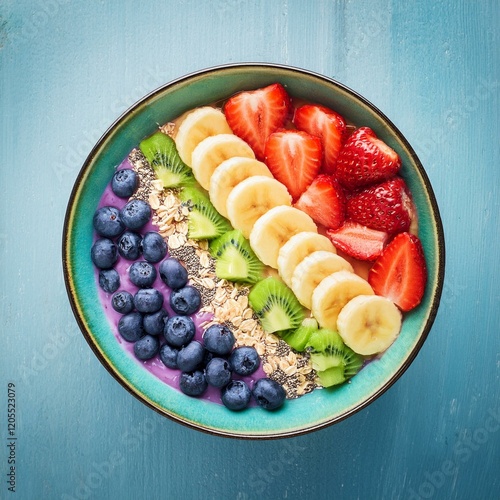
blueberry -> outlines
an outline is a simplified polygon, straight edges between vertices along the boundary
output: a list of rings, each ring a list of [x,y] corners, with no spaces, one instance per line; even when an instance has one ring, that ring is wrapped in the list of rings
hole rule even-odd
[[[143,324],[143,320],[142,315],[138,312],[131,312],[121,317],[118,324],[118,330],[120,334],[125,340],[130,342],[134,342],[140,339],[144,334]]]
[[[112,179],[111,183],[111,187],[114,194],[121,198],[128,198],[134,193],[138,186],[138,177],[135,171],[131,169],[122,169],[115,172]]]
[[[156,336],[146,335],[134,343],[134,353],[137,358],[141,360],[147,360],[152,358],[158,353],[159,349],[159,342]]]
[[[156,268],[151,264],[147,262],[143,261],[137,261],[132,264],[129,269],[129,277],[132,283],[137,286],[143,288],[151,287],[156,279],[157,273]]]
[[[145,260],[152,263],[156,263],[162,260],[165,256],[167,252],[167,246],[165,241],[159,233],[155,232],[147,232],[143,237],[142,242],[142,246],[143,256]]]
[[[195,370],[202,363],[204,354],[204,348],[201,343],[195,341],[191,341],[190,343],[180,349],[177,357],[177,361],[178,369],[184,372],[191,372]]]
[[[140,256],[141,252],[141,247],[142,237],[137,233],[130,231],[125,231],[120,237],[117,242],[118,253],[124,258],[128,260],[136,260]]]
[[[273,410],[279,408],[284,403],[286,396],[285,390],[280,384],[273,380],[268,378],[258,379],[253,388],[252,393],[255,399],[260,406],[267,410]]]
[[[134,305],[137,310],[142,313],[152,313],[156,312],[160,310],[163,304],[164,298],[162,293],[156,289],[152,288],[147,288],[138,290],[134,297]]]
[[[228,384],[231,380],[231,369],[230,365],[228,361],[222,358],[214,357],[209,362],[206,366],[205,375],[206,375],[207,383],[212,386],[220,388]]]
[[[248,346],[242,346],[233,350],[229,358],[229,362],[233,371],[239,375],[246,376],[253,374],[258,368],[260,364],[260,357],[255,348]]]
[[[164,309],[160,309],[159,311],[149,314],[145,314],[143,319],[144,329],[147,334],[152,335],[158,335],[162,334],[164,330],[165,324],[168,318],[168,312]]]
[[[103,290],[107,293],[114,293],[119,288],[120,284],[120,277],[118,273],[115,269],[108,269],[104,270],[100,270],[99,275],[99,284]]]
[[[251,392],[247,384],[241,380],[233,380],[221,390],[221,398],[224,405],[231,410],[238,411],[247,407],[251,396]]]
[[[179,350],[176,348],[171,346],[166,342],[160,349],[159,356],[160,354],[160,358],[164,365],[172,369],[178,369],[177,362],[177,358]]]
[[[193,320],[188,316],[173,316],[168,319],[165,325],[164,332],[164,337],[169,344],[175,347],[180,347],[189,343],[194,337],[196,330]]]
[[[203,337],[205,348],[209,351],[220,356],[226,355],[230,353],[235,343],[235,337],[229,328],[224,325],[219,324],[215,324],[205,330]]]
[[[190,396],[199,396],[204,393],[208,386],[204,373],[198,370],[191,373],[183,372],[180,377],[180,388],[182,392]]]
[[[189,285],[177,290],[173,290],[170,296],[170,304],[172,308],[177,314],[188,315],[195,313],[199,309],[201,302],[201,296],[199,291],[195,288]]]
[[[148,203],[139,199],[133,199],[124,206],[120,212],[120,218],[127,228],[134,230],[137,230],[143,227],[149,220],[151,216],[151,209]]]
[[[121,219],[119,210],[116,207],[106,206],[99,209],[94,213],[93,220],[93,224],[94,228],[99,235],[103,237],[112,238],[119,236],[125,230],[125,225]]]
[[[112,296],[111,303],[114,310],[122,314],[127,314],[133,311],[134,307],[132,294],[126,291],[118,291]]]
[[[103,238],[96,240],[91,249],[91,259],[95,266],[101,269],[108,269],[112,268],[116,261],[118,257],[117,249],[114,243],[110,239],[106,238]]]
[[[159,269],[160,276],[163,282],[173,290],[179,289],[183,287],[187,284],[188,278],[188,274],[186,269],[177,259],[173,258],[169,258],[161,262]]]

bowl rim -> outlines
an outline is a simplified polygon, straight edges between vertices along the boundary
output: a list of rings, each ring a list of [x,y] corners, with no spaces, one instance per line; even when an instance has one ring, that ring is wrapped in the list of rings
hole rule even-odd
[[[445,266],[445,243],[444,230],[436,198],[428,176],[416,153],[398,127],[374,104],[357,92],[335,79],[313,71],[293,66],[278,63],[258,62],[242,62],[212,66],[185,74],[162,85],[142,97],[126,109],[107,129],[95,144],[80,168],[71,191],[64,218],[62,237],[62,257],[64,281],[71,308],[81,332],[94,353],[104,367],[127,391],[144,404],[163,416],[188,427],[208,434],[240,439],[277,439],[298,436],[333,425],[362,410],[385,393],[402,375],[410,366],[421,349],[429,334],[437,314],[444,284]],[[430,210],[436,229],[435,234],[437,246],[436,286],[432,293],[427,320],[418,339],[408,356],[401,365],[380,388],[362,401],[331,420],[280,433],[260,434],[247,434],[236,432],[220,431],[211,427],[204,427],[164,410],[151,402],[128,382],[116,371],[97,346],[83,317],[72,282],[71,273],[70,238],[73,209],[82,183],[96,156],[112,134],[137,110],[170,88],[185,82],[219,72],[239,69],[251,70],[276,69],[314,78],[333,86],[348,94],[368,108],[383,121],[407,150],[422,179],[430,205]]]

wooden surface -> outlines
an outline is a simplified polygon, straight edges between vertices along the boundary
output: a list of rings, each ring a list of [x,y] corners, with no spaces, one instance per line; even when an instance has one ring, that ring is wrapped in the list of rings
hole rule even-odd
[[[0,443],[0,498],[39,499],[302,499],[500,499],[500,358],[499,171],[500,9],[497,1],[288,0],[136,1],[2,0],[0,7],[0,284],[1,288]],[[440,309],[431,334],[414,363],[394,387],[365,410],[328,429],[293,439],[259,442],[222,439],[191,430],[161,417],[132,397],[103,369],[80,333],[69,306],[63,282],[61,260],[61,232],[66,205],[75,178],[93,143],[128,106],[160,85],[189,72],[219,64],[244,61],[282,63],[309,69],[335,78],[367,97],[394,121],[418,153],[434,186],[446,232],[446,280]],[[8,384],[16,402],[16,493],[9,492]]]

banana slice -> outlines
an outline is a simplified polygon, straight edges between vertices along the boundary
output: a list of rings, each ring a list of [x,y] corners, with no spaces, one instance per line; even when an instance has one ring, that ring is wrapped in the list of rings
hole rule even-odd
[[[280,249],[277,262],[278,266],[278,272],[285,283],[290,287],[293,273],[297,265],[306,257],[313,252],[323,250],[335,254],[336,250],[332,243],[326,236],[313,232],[301,232],[291,237],[287,243]]]
[[[188,113],[179,126],[175,139],[177,150],[183,162],[190,166],[192,153],[198,144],[205,138],[219,134],[231,134],[232,131],[227,122],[224,114],[221,110],[209,106],[205,106]]]
[[[271,173],[265,164],[255,159],[244,157],[233,157],[224,161],[215,169],[210,180],[209,191],[209,195],[213,205],[221,215],[227,218],[226,202],[230,192],[234,187],[242,181],[254,175],[270,177],[273,177]]]
[[[312,296],[315,289],[323,279],[330,275],[339,271],[346,271],[353,272],[353,268],[347,260],[336,254],[326,251],[319,250],[314,252],[307,256],[298,264],[293,273],[291,281],[291,288],[297,298],[302,305],[309,309],[312,307]]]
[[[293,207],[285,206],[278,206],[273,208],[257,219],[250,234],[250,244],[259,259],[265,264],[277,270],[277,261],[280,248],[293,236],[302,231],[317,232],[316,225],[310,216],[300,210]]]
[[[359,295],[348,302],[339,313],[337,321],[338,331],[347,346],[359,354],[370,355],[385,351],[394,341],[400,332],[402,320],[402,314],[392,301],[384,297],[373,295]]]
[[[311,312],[321,327],[337,330],[337,319],[340,312],[345,305],[353,298],[359,295],[374,295],[373,290],[367,281],[353,273],[349,271],[343,270],[334,273],[324,278],[314,290],[312,297],[312,301]]]
[[[204,189],[209,190],[211,176],[217,167],[224,161],[232,157],[242,157],[255,158],[254,152],[248,144],[236,135],[230,134],[218,134],[204,139],[196,146],[192,153],[191,160],[191,165],[195,178]]]
[[[226,206],[228,217],[233,227],[240,230],[247,239],[256,221],[256,220],[271,209],[278,206],[291,206],[292,199],[285,185],[275,179],[264,176],[253,176],[244,180],[235,186],[228,196]]]

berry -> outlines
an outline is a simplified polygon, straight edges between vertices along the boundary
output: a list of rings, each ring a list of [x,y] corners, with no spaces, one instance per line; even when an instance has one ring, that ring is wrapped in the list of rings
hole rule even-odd
[[[253,374],[258,368],[260,364],[260,357],[255,348],[254,347],[242,346],[233,350],[229,358],[229,362],[233,372],[243,376],[247,376]]]
[[[99,275],[99,284],[102,289],[107,293],[114,293],[119,288],[120,284],[120,277],[118,273],[115,269],[108,269],[104,270],[100,270]]]
[[[101,238],[96,240],[91,249],[91,259],[95,266],[101,269],[110,269],[115,263],[118,257],[117,249],[114,243],[110,239],[106,238]]]
[[[134,343],[134,353],[137,358],[141,360],[147,360],[152,358],[158,353],[159,349],[159,342],[156,336],[146,335]]]
[[[143,320],[144,329],[147,334],[154,335],[159,335],[163,333],[167,319],[168,319],[168,312],[164,309],[160,309],[159,311],[149,314],[145,314]]]
[[[177,348],[170,346],[167,342],[160,348],[159,355],[161,360],[166,367],[173,369],[178,369],[177,362],[177,358],[179,350]]]
[[[201,304],[201,296],[199,291],[195,288],[189,285],[177,290],[173,290],[170,296],[170,305],[176,314],[187,315],[195,313],[199,308]]]
[[[100,236],[108,238],[114,238],[121,234],[125,228],[124,224],[121,219],[119,211],[116,207],[106,206],[96,210],[93,219],[93,227]]]
[[[221,398],[224,405],[229,409],[235,411],[241,410],[247,407],[249,403],[251,395],[250,389],[244,381],[240,380],[233,380],[221,390]]]
[[[147,262],[143,261],[139,261],[132,264],[129,269],[129,277],[131,282],[135,285],[142,288],[151,287],[156,279],[157,273],[155,267],[151,264]]]
[[[341,226],[345,219],[346,209],[346,200],[344,192],[337,180],[333,177],[325,174],[319,174],[312,182],[309,186],[302,194],[294,206],[306,213],[317,223],[331,229],[336,229]]]
[[[374,229],[392,234],[400,232],[408,231],[414,214],[414,207],[407,186],[402,178],[398,177],[376,185],[365,188],[347,200],[347,217],[361,224]]]
[[[334,174],[336,161],[341,148],[346,131],[346,125],[342,116],[327,107],[311,104],[307,104],[297,108],[294,115],[293,122],[297,129],[302,130],[310,134],[320,138],[324,153],[323,157],[322,172],[329,174]]]
[[[159,268],[160,277],[165,284],[174,290],[179,289],[183,287],[187,284],[188,278],[188,274],[186,269],[180,262],[180,261],[174,258],[168,258],[160,263]]]
[[[118,238],[117,243],[118,253],[124,258],[128,260],[134,261],[140,256],[141,250],[141,245],[142,237],[137,233],[130,231],[126,231]]]
[[[140,339],[144,334],[143,324],[143,320],[142,315],[138,312],[131,312],[121,317],[118,323],[118,331],[125,340],[129,342],[134,342]]]
[[[277,83],[256,90],[240,92],[229,99],[224,106],[224,112],[228,123],[234,134],[246,141],[251,146],[258,160],[263,160],[265,155],[264,147],[268,138],[275,131],[284,126],[291,108],[290,98],[281,84]]]
[[[131,169],[122,169],[115,172],[112,179],[111,183],[111,187],[114,194],[121,198],[129,198],[136,190],[139,184],[139,180],[137,175],[135,171]]]
[[[281,130],[270,135],[265,147],[265,162],[275,178],[286,186],[293,200],[297,200],[300,196],[307,188],[318,174],[321,165],[322,157],[322,149],[320,139],[305,132],[294,130]]]
[[[114,293],[111,300],[111,304],[114,310],[122,314],[127,314],[133,311],[134,306],[133,302],[133,298],[132,294],[126,291],[121,291]]]
[[[156,312],[160,310],[163,304],[164,299],[163,294],[159,291],[153,288],[147,288],[138,290],[134,297],[134,305],[137,311],[144,313],[152,313]]]
[[[198,370],[191,373],[183,372],[180,377],[180,388],[182,392],[190,396],[194,396],[194,397],[202,395],[204,393],[208,386],[204,373]]]
[[[214,324],[205,330],[203,337],[205,347],[208,351],[220,356],[228,355],[232,350],[235,343],[235,338],[232,332],[227,326],[219,324]]]
[[[350,256],[360,260],[373,261],[381,254],[389,236],[387,232],[375,230],[353,221],[348,220],[339,228],[335,230],[327,230],[326,233],[336,248]]]
[[[151,206],[146,202],[139,199],[133,199],[124,206],[120,212],[121,219],[127,228],[134,230],[139,230],[148,222],[151,216]]]
[[[339,181],[342,185],[351,190],[377,183],[392,177],[399,171],[401,164],[400,156],[381,140],[377,138],[374,132],[369,127],[361,127],[352,133],[342,148],[338,156],[336,166],[336,174]]]
[[[180,370],[184,372],[191,372],[195,370],[198,366],[202,364],[203,359],[204,355],[204,348],[201,343],[196,341],[192,341],[180,349],[178,353],[177,360],[177,365]]]
[[[259,406],[267,410],[274,410],[282,406],[286,397],[286,393],[284,389],[280,384],[273,380],[268,378],[258,379],[253,388],[252,393]]]
[[[159,233],[155,232],[148,232],[143,236],[142,243],[142,248],[143,256],[145,260],[151,263],[156,263],[162,260],[165,256],[167,252],[167,246],[165,241]]]
[[[189,343],[194,337],[196,330],[193,320],[188,316],[172,316],[167,321],[164,328],[164,336],[166,340],[171,346],[180,347]]]
[[[232,373],[230,365],[228,361],[222,358],[214,357],[206,364],[206,368],[205,373],[206,379],[209,385],[220,388],[225,386],[231,381],[231,377]]]
[[[383,296],[393,301],[402,311],[409,311],[418,305],[421,301],[425,291],[427,276],[425,257],[421,243],[417,236],[405,232],[396,236],[386,247],[379,258],[375,262],[368,275],[368,281],[377,295]]]

